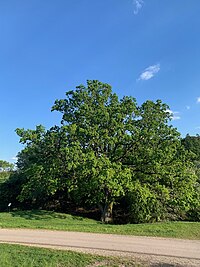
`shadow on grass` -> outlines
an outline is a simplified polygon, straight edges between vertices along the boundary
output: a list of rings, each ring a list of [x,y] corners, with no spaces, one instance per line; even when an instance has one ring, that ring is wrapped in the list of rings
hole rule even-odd
[[[28,210],[24,211],[14,211],[9,213],[13,216],[11,217],[20,217],[27,220],[39,220],[44,221],[56,219],[60,219],[64,220],[68,219],[68,222],[77,221],[78,225],[79,224],[78,222],[84,221],[85,217],[78,216],[67,214],[57,213],[53,211],[37,210]],[[88,222],[86,222],[86,225],[88,225]],[[94,224],[93,222],[92,224]]]
[[[67,217],[67,215],[53,212],[53,211],[35,210],[34,210],[26,211],[20,211],[10,212],[10,214],[14,217],[20,217],[29,220],[42,220],[57,219],[55,218],[62,219],[66,219]],[[79,218],[76,219],[80,220]]]

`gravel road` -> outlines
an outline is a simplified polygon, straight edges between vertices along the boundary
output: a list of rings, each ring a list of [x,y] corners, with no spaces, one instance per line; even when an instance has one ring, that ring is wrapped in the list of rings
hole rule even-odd
[[[24,244],[29,245],[33,245],[45,247],[51,247],[61,249],[67,249],[85,252],[95,253],[103,255],[109,255],[138,256],[139,258],[150,259],[171,259],[171,261],[177,259],[180,264],[176,266],[200,266],[200,240],[186,240],[167,238],[141,237],[137,236],[114,235],[108,234],[101,234],[85,233],[61,231],[38,230],[22,229],[0,229],[0,242]]]

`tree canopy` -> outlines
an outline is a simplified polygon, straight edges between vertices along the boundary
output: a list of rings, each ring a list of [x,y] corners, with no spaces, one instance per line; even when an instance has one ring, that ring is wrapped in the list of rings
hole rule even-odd
[[[199,186],[193,164],[190,159],[189,154],[182,145],[180,135],[176,128],[170,125],[171,115],[168,111],[169,107],[160,100],[154,102],[149,100],[139,106],[133,97],[125,96],[121,99],[113,92],[110,85],[94,80],[88,80],[87,86],[81,85],[74,90],[67,92],[64,99],[56,100],[51,110],[62,113],[61,124],[46,130],[40,125],[34,130],[17,129],[16,131],[25,147],[18,155],[17,172],[22,180],[20,192],[17,198],[22,202],[27,200],[44,205],[50,196],[64,199],[69,198],[79,205],[98,206],[101,212],[101,221],[106,222],[112,221],[113,205],[117,205],[123,198],[127,203],[130,215],[130,220],[134,222],[141,222],[166,219],[186,218],[189,211],[193,210],[195,205],[199,205],[198,190]]]

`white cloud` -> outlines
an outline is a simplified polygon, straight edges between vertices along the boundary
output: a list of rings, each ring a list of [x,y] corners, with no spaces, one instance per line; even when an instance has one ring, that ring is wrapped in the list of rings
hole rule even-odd
[[[150,66],[143,71],[139,77],[138,81],[139,80],[148,80],[152,78],[153,76],[154,78],[154,75],[160,71],[160,64],[156,64],[151,66]]]
[[[15,161],[17,161],[17,159],[19,158],[15,157],[10,158]]]
[[[134,10],[134,14],[137,15],[139,11],[142,7],[144,3],[144,1],[142,0],[133,0]]]
[[[197,98],[197,103],[200,103],[200,97]]]
[[[177,120],[181,119],[180,114],[179,116],[179,112],[170,110],[171,109],[167,109],[166,112],[170,113],[171,117],[172,115],[172,120]]]
[[[173,115],[172,121],[173,120],[177,120],[181,119],[181,117],[176,115]]]
[[[186,106],[186,109],[189,110],[190,110],[190,106]]]

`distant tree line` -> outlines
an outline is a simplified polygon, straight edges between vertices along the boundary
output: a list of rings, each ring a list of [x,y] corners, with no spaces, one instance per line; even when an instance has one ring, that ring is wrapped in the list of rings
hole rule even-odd
[[[136,223],[166,220],[200,220],[200,183],[199,179],[200,145],[199,137],[186,136],[183,140],[176,128],[170,126],[171,114],[167,105],[158,100],[156,102],[148,101],[139,106],[133,97],[125,96],[121,99],[113,92],[110,85],[95,80],[88,81],[86,86],[80,85],[75,90],[66,92],[66,98],[55,101],[51,111],[59,111],[62,116],[60,126],[55,126],[47,130],[40,125],[34,130],[17,129],[16,131],[24,148],[18,155],[17,168],[10,177],[0,188],[0,209],[5,209],[7,203],[12,201],[17,208],[51,208],[63,211],[71,210],[81,206],[86,210],[95,209],[99,210],[102,222],[109,222],[116,221],[119,216],[122,222],[131,222]]]
[[[4,160],[0,160],[0,183],[1,183],[8,179],[10,175],[14,169],[14,164],[8,162]]]
[[[10,163],[4,160],[0,160],[0,172],[9,172],[13,170],[14,168],[14,164],[12,163]]]

